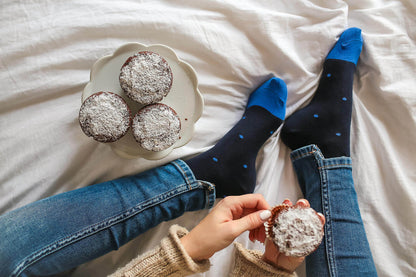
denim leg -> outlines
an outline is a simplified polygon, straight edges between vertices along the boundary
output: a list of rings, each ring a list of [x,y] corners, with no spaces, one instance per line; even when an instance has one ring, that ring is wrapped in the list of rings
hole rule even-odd
[[[326,220],[324,241],[316,251],[306,258],[306,270],[308,276],[377,276],[376,270],[364,228],[360,213],[352,176],[352,170],[351,157],[341,157],[325,159],[317,145],[310,145],[297,149],[290,154],[298,179],[300,186],[305,198],[310,202],[312,208],[324,214]]]
[[[192,211],[212,207],[215,200],[215,187],[210,183],[196,180],[190,168],[181,160],[176,160],[166,165],[140,174],[98,184],[46,198],[0,216],[0,276],[42,276],[55,274],[72,268],[117,249],[140,234],[164,221],[170,220],[178,217],[187,211]]]

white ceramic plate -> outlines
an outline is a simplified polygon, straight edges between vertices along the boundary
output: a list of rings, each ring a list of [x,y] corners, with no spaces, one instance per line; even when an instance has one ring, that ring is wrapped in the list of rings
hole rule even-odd
[[[119,76],[121,67],[129,57],[140,51],[151,51],[160,54],[169,64],[172,70],[173,76],[173,81],[171,90],[167,96],[160,102],[173,108],[177,113],[181,121],[181,127],[180,138],[174,145],[169,148],[159,152],[154,152],[143,149],[134,139],[131,128],[124,137],[117,141],[112,143],[107,143],[115,153],[124,158],[135,158],[142,157],[148,159],[160,159],[166,156],[174,149],[182,146],[189,142],[193,134],[194,126],[195,122],[199,119],[202,114],[204,104],[202,96],[198,88],[198,82],[196,74],[193,68],[187,63],[180,59],[172,49],[164,45],[151,45],[147,46],[139,43],[129,43],[120,47],[111,55],[105,56],[101,58],[93,65],[90,75],[90,81],[85,87],[82,96],[82,102],[88,97],[93,94],[100,91],[107,91],[115,93],[123,97],[129,106],[133,116],[144,106],[129,99],[124,93],[119,83]]]

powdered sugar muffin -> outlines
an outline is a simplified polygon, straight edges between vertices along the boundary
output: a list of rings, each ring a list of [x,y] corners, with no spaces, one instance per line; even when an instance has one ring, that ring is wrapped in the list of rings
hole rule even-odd
[[[134,117],[132,126],[135,139],[141,146],[143,148],[150,151],[161,151],[166,149],[173,145],[179,138],[179,134],[181,129],[181,123],[178,116],[174,110],[165,104],[158,103],[146,106],[140,110]]]
[[[139,103],[146,105],[161,101],[169,92],[171,88],[173,80],[172,70],[166,60],[158,54],[150,51],[142,51],[128,58],[122,67],[119,78],[121,87],[129,98]]]
[[[79,114],[79,121],[81,128],[86,135],[100,142],[112,142],[116,141],[125,135],[130,127],[131,123],[131,111],[123,98],[116,94],[109,92],[98,92],[90,96],[82,103]]]
[[[321,242],[324,234],[322,222],[315,210],[311,208],[292,206],[283,204],[277,206],[272,209],[272,215],[265,224],[266,230],[266,236],[272,240],[278,247],[279,251],[287,256],[298,257],[302,257],[308,255],[317,249]]]

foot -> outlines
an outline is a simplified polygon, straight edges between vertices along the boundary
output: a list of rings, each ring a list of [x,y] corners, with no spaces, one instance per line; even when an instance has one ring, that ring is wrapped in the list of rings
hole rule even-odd
[[[339,39],[326,58],[323,71],[318,88],[311,102],[304,108],[296,112],[287,119],[282,129],[281,137],[284,143],[290,148],[294,150],[307,145],[315,144],[319,147],[326,158],[344,156],[350,156],[350,130],[352,107],[352,92],[353,78],[359,56],[361,52],[363,41],[361,34],[361,30],[357,28],[350,28],[343,32]]]
[[[262,85],[251,94],[244,114],[240,121],[210,150],[191,159],[185,162],[189,165],[197,179],[211,182],[216,185],[217,197],[223,197],[229,195],[239,195],[253,192],[255,187],[256,179],[255,162],[257,154],[263,144],[278,128],[284,120],[287,95],[287,91],[285,83],[281,79],[275,78],[271,78]]]

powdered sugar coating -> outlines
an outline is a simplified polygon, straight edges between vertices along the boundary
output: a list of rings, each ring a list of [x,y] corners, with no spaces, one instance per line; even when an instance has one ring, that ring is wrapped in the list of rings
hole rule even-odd
[[[324,234],[323,232],[322,223],[315,211],[311,208],[294,208],[284,207],[279,210],[276,215],[270,220],[266,226],[266,231],[271,238],[278,247],[280,252],[285,254],[287,256],[301,257],[306,256],[316,250],[322,240]]]
[[[179,138],[179,134],[181,129],[181,125],[180,120],[176,113],[173,109],[166,105],[158,103],[156,104],[149,105],[141,109],[136,115],[133,120],[133,133],[136,140],[141,146],[143,148],[150,151],[161,151],[166,149],[173,145]]]
[[[150,51],[142,51],[131,57],[127,60],[121,69],[121,72],[119,78],[121,87],[129,98],[135,101],[145,105],[161,101],[169,92],[172,85],[173,77],[171,69],[165,59],[158,54]]]
[[[100,142],[113,142],[119,139],[127,133],[131,123],[131,113],[125,101],[119,96],[113,93],[107,92],[99,92],[92,95],[85,100],[81,106],[79,114],[79,122],[84,133],[88,136]]]

